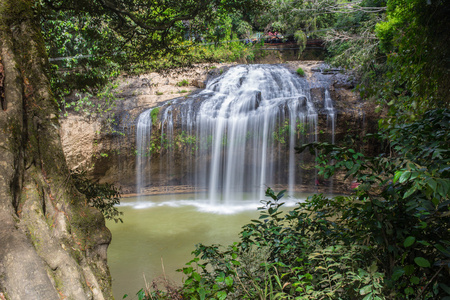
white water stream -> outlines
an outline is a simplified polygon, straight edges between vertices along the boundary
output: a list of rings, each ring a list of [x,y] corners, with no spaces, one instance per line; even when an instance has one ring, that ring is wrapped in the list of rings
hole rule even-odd
[[[230,199],[243,200],[244,196],[254,200],[262,199],[267,187],[277,185],[287,186],[291,195],[296,190],[296,186],[305,182],[294,147],[301,144],[316,141],[318,133],[318,111],[310,96],[310,85],[306,80],[282,66],[274,65],[240,65],[232,68],[220,76],[208,82],[206,88],[197,95],[175,100],[160,107],[161,145],[168,145],[160,151],[159,166],[158,177],[151,173],[149,166],[152,162],[148,155],[151,146],[150,137],[152,133],[150,110],[141,114],[137,123],[137,150],[139,154],[137,161],[137,187],[138,193],[155,184],[152,178],[159,177],[172,178],[174,173],[180,172],[180,165],[184,165],[186,174],[176,184],[193,186],[197,192],[207,190],[209,200],[212,204],[227,203]],[[192,153],[182,153],[177,155],[175,146],[181,133],[190,138]],[[330,118],[334,134],[335,114],[329,92],[325,90],[323,111]]]

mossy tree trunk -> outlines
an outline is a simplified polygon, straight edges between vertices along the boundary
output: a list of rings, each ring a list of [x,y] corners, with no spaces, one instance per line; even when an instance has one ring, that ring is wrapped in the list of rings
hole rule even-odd
[[[84,197],[73,187],[62,149],[59,134],[58,112],[45,71],[48,64],[34,1],[30,0],[0,0],[0,98],[1,102],[0,119],[0,298],[13,299],[112,299],[110,276],[106,261],[106,251],[111,238],[101,213],[87,205]]]

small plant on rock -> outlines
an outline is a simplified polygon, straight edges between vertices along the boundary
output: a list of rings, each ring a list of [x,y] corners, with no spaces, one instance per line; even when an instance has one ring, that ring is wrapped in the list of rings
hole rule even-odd
[[[300,66],[296,71],[299,76],[304,77],[305,76],[305,72],[304,71]]]
[[[189,84],[188,80],[184,79],[183,80],[177,83],[176,85],[180,87],[188,86]]]

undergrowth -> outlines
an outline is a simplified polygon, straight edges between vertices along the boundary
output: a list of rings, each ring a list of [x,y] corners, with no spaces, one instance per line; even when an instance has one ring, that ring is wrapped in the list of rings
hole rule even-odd
[[[360,183],[353,195],[328,198],[321,194],[313,195],[290,210],[282,210],[284,191],[276,193],[269,188],[266,193],[270,200],[262,202],[259,219],[253,220],[242,228],[238,241],[226,247],[198,244],[194,252],[195,258],[178,271],[185,273],[186,278],[175,299],[398,299],[450,299],[450,202],[449,198],[450,182],[450,110],[434,110],[425,114],[422,120],[409,124],[398,125],[379,134],[378,138],[391,142],[388,153],[374,157],[369,157],[350,148],[343,148],[325,143],[313,143],[297,148],[299,152],[309,149],[313,153],[317,153],[317,166],[320,176],[328,178],[339,170],[346,170],[346,175]],[[141,291],[142,299],[171,299],[168,293],[158,295],[158,290]]]

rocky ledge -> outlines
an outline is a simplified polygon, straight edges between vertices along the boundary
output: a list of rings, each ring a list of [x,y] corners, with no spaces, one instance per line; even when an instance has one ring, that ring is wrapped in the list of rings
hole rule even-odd
[[[78,168],[87,170],[91,177],[101,182],[109,182],[121,186],[124,193],[135,193],[135,173],[136,165],[135,126],[138,115],[145,110],[159,105],[172,99],[186,96],[191,93],[195,93],[204,88],[207,80],[212,77],[218,76],[235,64],[202,64],[189,68],[172,70],[164,74],[156,73],[145,74],[138,76],[122,75],[117,81],[118,86],[116,89],[117,107],[113,110],[116,121],[112,126],[102,118],[87,117],[79,113],[71,112],[66,116],[60,118],[62,143],[69,167],[73,169]],[[318,105],[319,109],[323,102],[324,96],[323,88],[316,87],[314,81],[320,80],[326,75],[330,83],[328,89],[337,113],[337,138],[342,138],[351,131],[359,130],[361,134],[354,133],[361,138],[366,132],[373,132],[376,128],[376,124],[379,116],[374,112],[374,105],[361,99],[353,90],[355,83],[351,74],[344,74],[341,70],[329,69],[320,61],[292,61],[285,64],[293,73],[299,68],[303,69],[308,80],[311,80],[311,97]],[[160,178],[156,186],[149,189],[148,193],[190,192],[191,188],[183,186],[177,187],[176,181]],[[328,132],[321,132],[319,138],[327,136]]]

